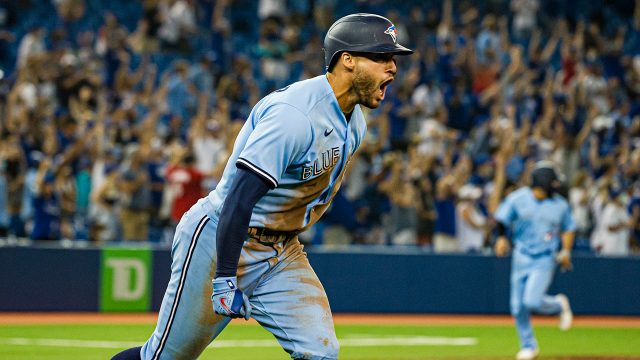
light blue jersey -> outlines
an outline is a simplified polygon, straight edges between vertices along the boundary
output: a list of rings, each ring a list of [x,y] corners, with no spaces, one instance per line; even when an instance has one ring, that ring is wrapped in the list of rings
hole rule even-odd
[[[346,168],[352,156],[361,143],[366,131],[366,123],[360,107],[356,105],[348,122],[325,75],[298,82],[270,94],[257,104],[237,137],[232,154],[218,186],[208,196],[219,214],[237,171],[237,166],[244,166],[259,175],[273,187],[254,207],[250,223],[250,227],[261,227],[279,231],[303,231],[315,223],[325,211],[339,188]]]
[[[217,231],[220,212],[236,175],[238,166],[248,169],[260,176],[273,187],[258,202],[253,209],[250,226],[285,232],[302,231],[316,222],[325,211],[340,185],[349,161],[365,136],[366,124],[361,109],[356,105],[348,122],[325,75],[299,82],[270,94],[255,106],[236,140],[233,151],[217,188],[191,208],[182,218],[177,227],[172,249],[172,275],[161,307],[156,331],[140,350],[141,359],[195,359],[232,319],[214,314],[211,299],[211,279],[215,277],[217,250]],[[310,265],[297,236],[276,236],[247,234],[240,256],[237,273],[238,285],[249,298],[252,308],[252,317],[273,334],[287,352],[295,359],[336,359],[339,347],[335,333],[330,307],[323,287]],[[300,326],[300,319],[304,319],[305,326]],[[291,316],[291,309],[295,309],[295,316]]]
[[[508,226],[512,227],[511,237],[516,249],[530,255],[551,254],[559,248],[561,232],[575,231],[575,224],[571,214],[570,206],[565,199],[558,195],[542,200],[537,200],[529,186],[515,191],[508,196],[499,207],[495,215],[495,219]]]
[[[115,355],[120,360],[190,360],[198,357],[229,323],[234,314],[224,312],[235,306],[228,294],[242,300],[251,317],[272,334],[291,358],[303,360],[338,360],[339,347],[329,302],[325,290],[310,264],[297,235],[313,225],[326,211],[340,186],[351,159],[365,137],[366,123],[359,102],[376,108],[397,71],[393,55],[410,55],[412,51],[396,43],[396,28],[388,19],[374,14],[353,14],[340,19],[329,30],[324,41],[326,69],[348,96],[344,107],[355,107],[345,116],[326,74],[298,82],[269,94],[255,105],[235,141],[233,150],[217,188],[201,199],[184,214],[177,226],[172,247],[171,277],[163,298],[155,331],[141,348],[132,348]],[[361,44],[371,44],[374,55],[364,55],[363,66],[354,61],[354,71],[362,71],[380,83],[380,92],[372,90],[369,94],[358,94],[354,89],[357,80],[346,66],[331,67],[332,57],[357,49],[346,47],[344,38],[357,45],[358,52],[367,51]],[[217,261],[234,260],[239,255],[234,277],[224,273]],[[238,192],[231,194],[233,188],[248,178],[238,175],[238,168],[251,171],[247,186],[238,186]],[[232,205],[247,205],[241,209],[225,206],[226,199],[237,201]],[[229,288],[220,293],[215,285],[224,281]],[[258,175],[270,187],[269,191],[252,175]],[[248,206],[253,205],[247,229]],[[231,216],[239,222],[230,224]],[[224,207],[229,213],[220,214]],[[261,358],[257,351],[254,358]]]

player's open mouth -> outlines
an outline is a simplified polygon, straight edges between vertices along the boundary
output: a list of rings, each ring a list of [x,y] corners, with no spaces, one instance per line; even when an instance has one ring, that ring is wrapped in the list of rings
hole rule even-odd
[[[393,78],[390,78],[382,83],[379,88],[380,90],[380,98],[383,100],[385,96],[386,90],[388,86],[393,80]]]

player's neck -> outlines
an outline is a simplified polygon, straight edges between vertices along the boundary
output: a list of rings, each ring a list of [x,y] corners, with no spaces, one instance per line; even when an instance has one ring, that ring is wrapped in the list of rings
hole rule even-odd
[[[342,111],[345,115],[345,117],[352,113],[357,103],[356,97],[352,90],[352,86],[351,81],[347,81],[342,75],[342,77],[332,73],[327,73],[326,77],[329,83],[333,90],[335,96]]]

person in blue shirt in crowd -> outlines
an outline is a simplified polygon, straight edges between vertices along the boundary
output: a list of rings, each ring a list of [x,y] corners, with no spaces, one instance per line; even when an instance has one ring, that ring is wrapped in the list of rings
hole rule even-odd
[[[36,178],[35,191],[33,202],[33,209],[34,213],[33,220],[33,227],[30,238],[34,240],[56,240],[60,238],[60,216],[61,210],[59,197],[55,190],[55,174],[49,170],[49,159],[44,159],[41,164],[38,174]]]
[[[557,193],[562,184],[553,164],[547,161],[537,163],[531,175],[531,185],[517,190],[508,195],[495,212],[499,236],[495,244],[496,256],[505,256],[509,248],[508,233],[513,244],[511,271],[511,291],[510,300],[511,312],[515,319],[516,327],[520,341],[520,350],[516,356],[516,360],[526,360],[535,359],[539,353],[539,349],[530,320],[530,314],[534,312],[547,315],[560,314],[560,330],[567,330],[571,327],[572,314],[568,299],[564,294],[551,296],[546,293],[552,281],[557,261],[564,270],[568,270],[572,267],[570,254],[575,236],[575,225],[568,202]]]

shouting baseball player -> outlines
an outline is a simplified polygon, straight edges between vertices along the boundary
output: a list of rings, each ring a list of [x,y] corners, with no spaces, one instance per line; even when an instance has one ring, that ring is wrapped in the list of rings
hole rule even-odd
[[[531,186],[522,188],[511,193],[498,208],[495,215],[498,225],[499,236],[495,245],[496,256],[505,256],[510,245],[505,234],[509,228],[514,245],[511,269],[511,283],[510,300],[511,312],[515,319],[517,332],[520,340],[520,350],[516,356],[516,360],[528,360],[538,357],[539,349],[530,321],[530,312],[548,315],[560,314],[560,330],[569,330],[572,320],[572,314],[567,297],[562,294],[551,296],[546,294],[553,277],[556,261],[564,269],[571,269],[570,251],[573,245],[575,226],[568,203],[563,197],[556,193],[560,184],[558,175],[552,163],[544,161],[537,163],[531,175]]]
[[[253,318],[274,335],[284,349],[295,359],[337,359],[339,347],[326,294],[309,263],[296,235],[315,223],[325,211],[339,188],[346,168],[365,135],[366,125],[360,105],[373,109],[379,106],[397,71],[394,55],[407,55],[413,52],[397,43],[395,26],[386,18],[371,14],[354,14],[339,19],[331,26],[324,40],[326,74],[290,85],[267,96],[256,104],[236,140],[232,154],[217,188],[191,208],[182,218],[177,226],[172,249],[171,277],[162,303],[155,332],[143,346],[125,350],[112,359],[196,359],[233,318]]]

